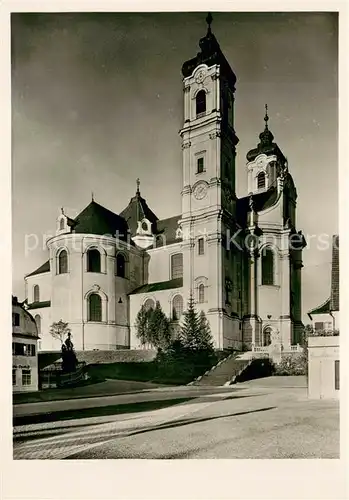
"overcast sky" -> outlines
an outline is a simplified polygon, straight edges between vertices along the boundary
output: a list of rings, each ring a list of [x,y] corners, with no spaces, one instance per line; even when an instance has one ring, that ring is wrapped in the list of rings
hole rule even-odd
[[[178,134],[183,118],[181,64],[198,53],[198,41],[206,32],[205,13],[123,14],[87,14],[48,14],[42,15],[12,14],[13,194],[13,291],[22,299],[24,295],[23,277],[48,259],[42,248],[42,234],[53,234],[60,207],[65,207],[67,214],[74,218],[91,200],[91,190],[97,202],[118,213],[127,205],[136,188],[136,178],[140,177],[142,194],[160,219],[181,213],[180,194],[182,185],[181,144]],[[337,87],[338,69],[337,38],[337,13],[215,13],[212,28],[226,57],[237,76],[235,126],[240,141],[237,152],[237,195],[247,195],[246,152],[257,145],[259,133],[263,130],[264,103],[269,103],[269,126],[287,159],[298,192],[297,225],[307,235],[333,234],[338,232]],[[322,250],[313,239],[304,253],[303,286],[303,314],[329,296],[331,249]],[[25,234],[37,234],[41,247],[25,255]]]

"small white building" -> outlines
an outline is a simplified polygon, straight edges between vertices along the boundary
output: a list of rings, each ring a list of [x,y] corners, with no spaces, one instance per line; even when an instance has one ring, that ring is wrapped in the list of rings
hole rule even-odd
[[[340,380],[339,342],[339,336],[328,335],[330,336],[321,335],[308,337],[308,396],[312,399],[322,399],[339,398]]]
[[[332,255],[331,278],[331,284],[330,297],[320,305],[308,312],[308,315],[312,323],[313,328],[315,332],[326,331],[324,332],[340,331],[339,283],[339,235],[334,235],[332,239]]]
[[[23,306],[23,304],[18,302],[17,297],[12,297],[12,380],[13,392],[28,392],[38,390],[38,362],[37,343],[38,339],[37,328],[35,320]]]

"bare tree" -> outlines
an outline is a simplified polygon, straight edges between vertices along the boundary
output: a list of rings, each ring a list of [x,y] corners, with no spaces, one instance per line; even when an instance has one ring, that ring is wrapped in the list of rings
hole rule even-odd
[[[63,344],[66,336],[71,333],[71,329],[69,328],[69,324],[65,322],[62,321],[64,320],[60,320],[57,322],[52,323],[52,324],[50,328],[50,333],[53,337],[54,338],[60,340],[61,344]]]

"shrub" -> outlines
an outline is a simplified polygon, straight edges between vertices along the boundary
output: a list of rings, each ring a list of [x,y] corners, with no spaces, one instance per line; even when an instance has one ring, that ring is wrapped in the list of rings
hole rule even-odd
[[[305,355],[305,351],[301,354],[295,354],[287,355],[283,356],[280,364],[275,365],[275,375],[284,376],[307,375],[307,356]]]

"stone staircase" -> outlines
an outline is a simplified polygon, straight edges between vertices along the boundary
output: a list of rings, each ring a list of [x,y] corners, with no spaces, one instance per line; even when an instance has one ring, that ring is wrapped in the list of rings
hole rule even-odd
[[[226,358],[221,361],[210,370],[203,375],[187,385],[204,386],[220,386],[229,385],[235,382],[236,377],[239,375],[251,364],[252,360],[244,358],[242,359],[234,354],[231,354]]]

